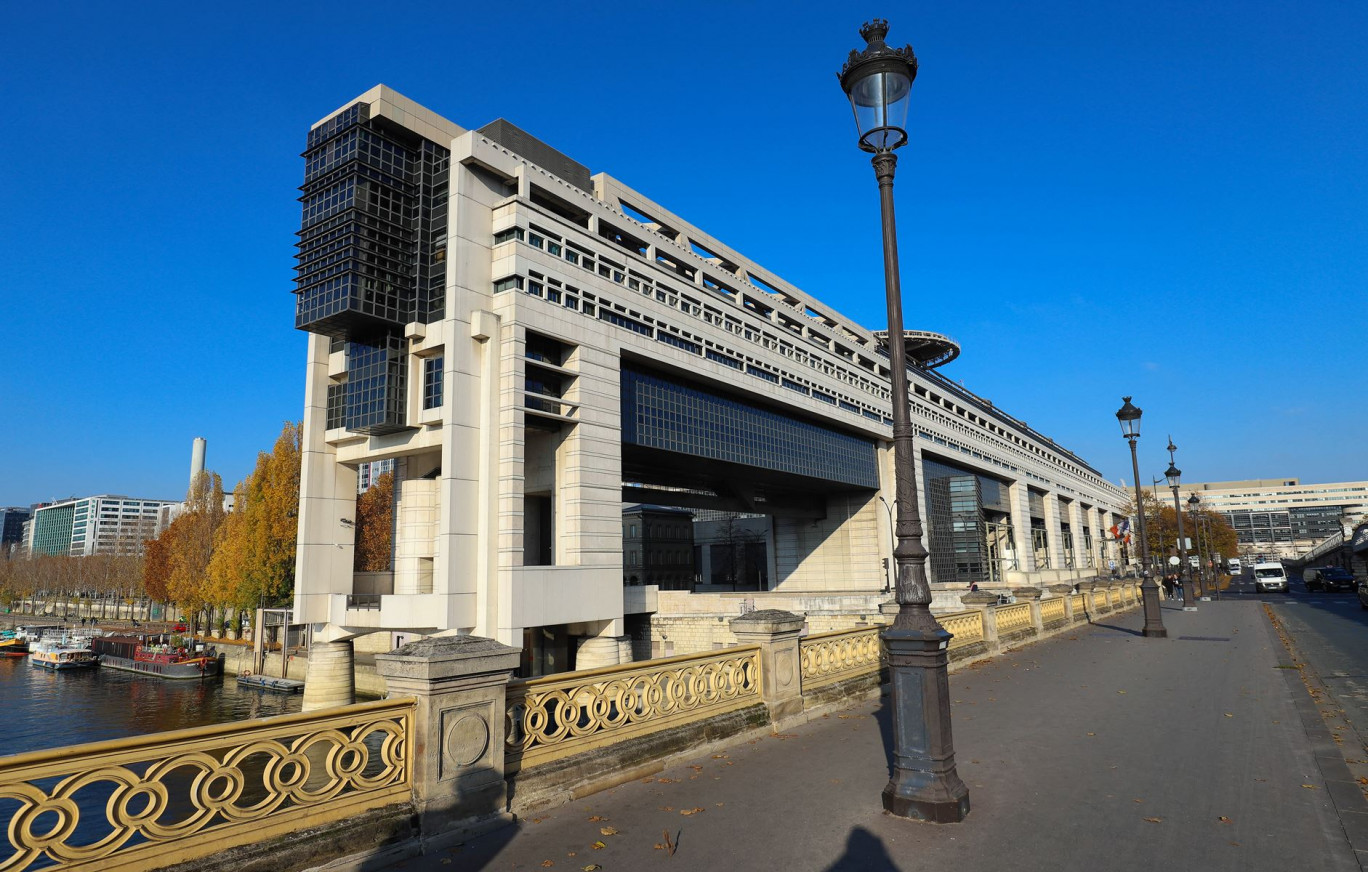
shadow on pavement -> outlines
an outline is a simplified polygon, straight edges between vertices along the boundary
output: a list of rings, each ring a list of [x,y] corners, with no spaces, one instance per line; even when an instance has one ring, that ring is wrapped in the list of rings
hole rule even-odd
[[[1107,629],[1126,634],[1136,636],[1143,636],[1143,631],[1135,629],[1112,624],[1103,623],[1094,621],[1089,621],[1090,626]]]
[[[895,865],[881,840],[863,827],[856,827],[850,832],[844,852],[832,865],[828,866],[824,872],[900,872],[899,866]]]

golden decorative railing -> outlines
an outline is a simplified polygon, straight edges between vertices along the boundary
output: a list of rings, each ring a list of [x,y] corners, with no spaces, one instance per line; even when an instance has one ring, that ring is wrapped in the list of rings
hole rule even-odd
[[[979,608],[966,611],[936,616],[938,621],[944,629],[953,634],[947,650],[955,650],[979,642],[985,641],[983,613]]]
[[[1074,620],[1078,621],[1083,620],[1087,610],[1086,595],[1082,593],[1070,594],[1070,599],[1073,611]]]
[[[505,771],[511,773],[523,768],[728,712],[761,702],[759,647],[744,646],[696,655],[687,655],[509,683],[507,694],[507,735]]]
[[[1040,601],[1042,621],[1047,623],[1054,622],[1063,622],[1066,618],[1066,614],[1064,600],[1059,597],[1048,599],[1044,599]]]
[[[1009,605],[999,606],[996,611],[997,629],[999,634],[1008,633],[1022,629],[1030,629],[1033,625],[1029,603],[1024,602]]]
[[[7,829],[9,853],[0,857],[0,872],[18,872],[40,861],[46,868],[133,872],[184,862],[411,799],[413,701],[406,698],[240,723],[216,725],[67,747],[0,758],[0,817],[12,811]]]
[[[874,671],[879,670],[882,654],[879,628],[857,628],[852,630],[836,631],[810,635],[799,640],[801,679],[804,692],[820,686]]]

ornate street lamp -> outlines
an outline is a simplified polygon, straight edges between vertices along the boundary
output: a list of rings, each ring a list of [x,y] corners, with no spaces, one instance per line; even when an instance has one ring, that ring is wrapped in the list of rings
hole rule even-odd
[[[931,594],[926,574],[927,551],[922,544],[914,459],[894,213],[893,184],[896,160],[893,150],[907,143],[906,122],[910,91],[918,66],[911,47],[891,48],[883,41],[888,29],[887,20],[875,19],[862,26],[859,33],[868,45],[860,53],[852,50],[838,77],[854,111],[861,149],[871,153],[880,192],[892,397],[897,546],[894,550],[898,614],[882,635],[888,651],[892,690],[894,753],[893,775],[882,794],[884,808],[893,815],[941,823],[962,821],[969,811],[968,789],[955,771],[947,668],[949,635],[930,613]]]
[[[1193,593],[1189,569],[1185,542],[1184,521],[1178,493],[1182,473],[1174,464],[1174,454],[1176,447],[1170,439],[1166,450],[1170,453],[1170,465],[1164,474],[1172,491],[1177,522],[1177,546],[1180,560],[1179,567],[1179,576],[1183,591],[1183,606],[1185,611],[1195,609]]]
[[[1142,410],[1132,404],[1130,396],[1124,396],[1124,406],[1116,413],[1124,438],[1128,439],[1132,459],[1136,497],[1137,518],[1142,567],[1142,580],[1141,587],[1144,617],[1143,635],[1147,637],[1162,638],[1168,636],[1163,624],[1157,586],[1151,574],[1142,493],[1139,479],[1136,443],[1140,435],[1140,425]]]
[[[1188,510],[1192,517],[1195,534],[1197,538],[1199,559],[1198,575],[1196,580],[1199,586],[1199,596],[1204,600],[1209,599],[1211,589],[1208,583],[1207,566],[1210,562],[1211,541],[1208,534],[1204,540],[1205,520],[1199,513],[1201,502],[1197,494],[1193,493],[1186,502]]]

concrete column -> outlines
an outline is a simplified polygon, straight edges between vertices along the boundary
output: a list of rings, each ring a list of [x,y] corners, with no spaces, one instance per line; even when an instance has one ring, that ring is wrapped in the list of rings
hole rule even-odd
[[[1083,531],[1085,526],[1092,527],[1087,522],[1082,504],[1079,500],[1075,499],[1069,504],[1070,523],[1072,532],[1074,559],[1074,565],[1076,569],[1083,570],[1090,569],[1095,561],[1092,559],[1091,548],[1086,546]]]
[[[354,652],[351,638],[339,641],[315,641],[311,644],[302,705],[302,710],[307,711],[355,704]]]
[[[804,617],[785,611],[768,609],[754,611],[731,620],[729,626],[740,645],[756,645],[760,646],[761,674],[761,694],[773,724],[802,713],[803,707],[798,639],[804,623]]]
[[[1047,492],[1044,497],[1045,521],[1048,537],[1048,546],[1051,568],[1057,570],[1065,570],[1061,522],[1061,509],[1059,496],[1052,492]]]
[[[984,640],[988,653],[998,653],[1001,649],[997,630],[995,606],[998,600],[996,594],[985,591],[976,591],[961,595],[960,600],[966,607],[978,609],[983,613]]]
[[[578,644],[576,654],[576,671],[619,665],[622,661],[621,655],[623,644],[630,646],[630,637],[623,636],[599,635],[581,639]]]
[[[1029,603],[1031,613],[1032,623],[1037,636],[1043,635],[1044,629],[1040,605],[1042,593],[1041,589],[1033,587],[1027,588],[1017,588],[1012,591],[1018,601],[1025,601]]]
[[[1028,487],[1024,480],[1010,484],[1009,495],[1014,541],[1018,564],[1018,571],[1031,572],[1036,570],[1031,534]]]
[[[414,696],[417,704],[414,720],[414,800],[425,839],[461,824],[460,833],[503,819],[508,797],[504,773],[506,726],[506,684],[519,663],[520,650],[489,639],[475,636],[439,636],[412,642],[390,653],[376,655],[377,672],[385,679],[389,697]]]

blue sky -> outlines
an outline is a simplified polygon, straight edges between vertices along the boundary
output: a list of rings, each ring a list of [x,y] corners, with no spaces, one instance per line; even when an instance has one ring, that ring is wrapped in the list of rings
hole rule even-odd
[[[877,188],[835,76],[866,17],[888,16],[891,42],[911,42],[921,62],[896,186],[906,325],[953,334],[965,351],[943,371],[1076,452],[1113,481],[1130,480],[1129,458],[1113,415],[1127,393],[1145,410],[1141,480],[1167,466],[1163,437],[1171,431],[1188,481],[1295,476],[1309,482],[1368,478],[1364,392],[1368,217],[1368,93],[1361,68],[1368,4],[1353,2],[1036,2],[905,4],[866,9],[806,3],[196,4],[23,3],[8,9],[0,197],[0,318],[8,337],[0,348],[0,505],[106,492],[175,499],[184,494],[192,437],[208,438],[208,461],[231,488],[303,406],[304,335],[292,329],[291,265],[307,126],[379,81],[469,128],[503,116],[591,168],[611,174],[873,330],[884,325]]]

